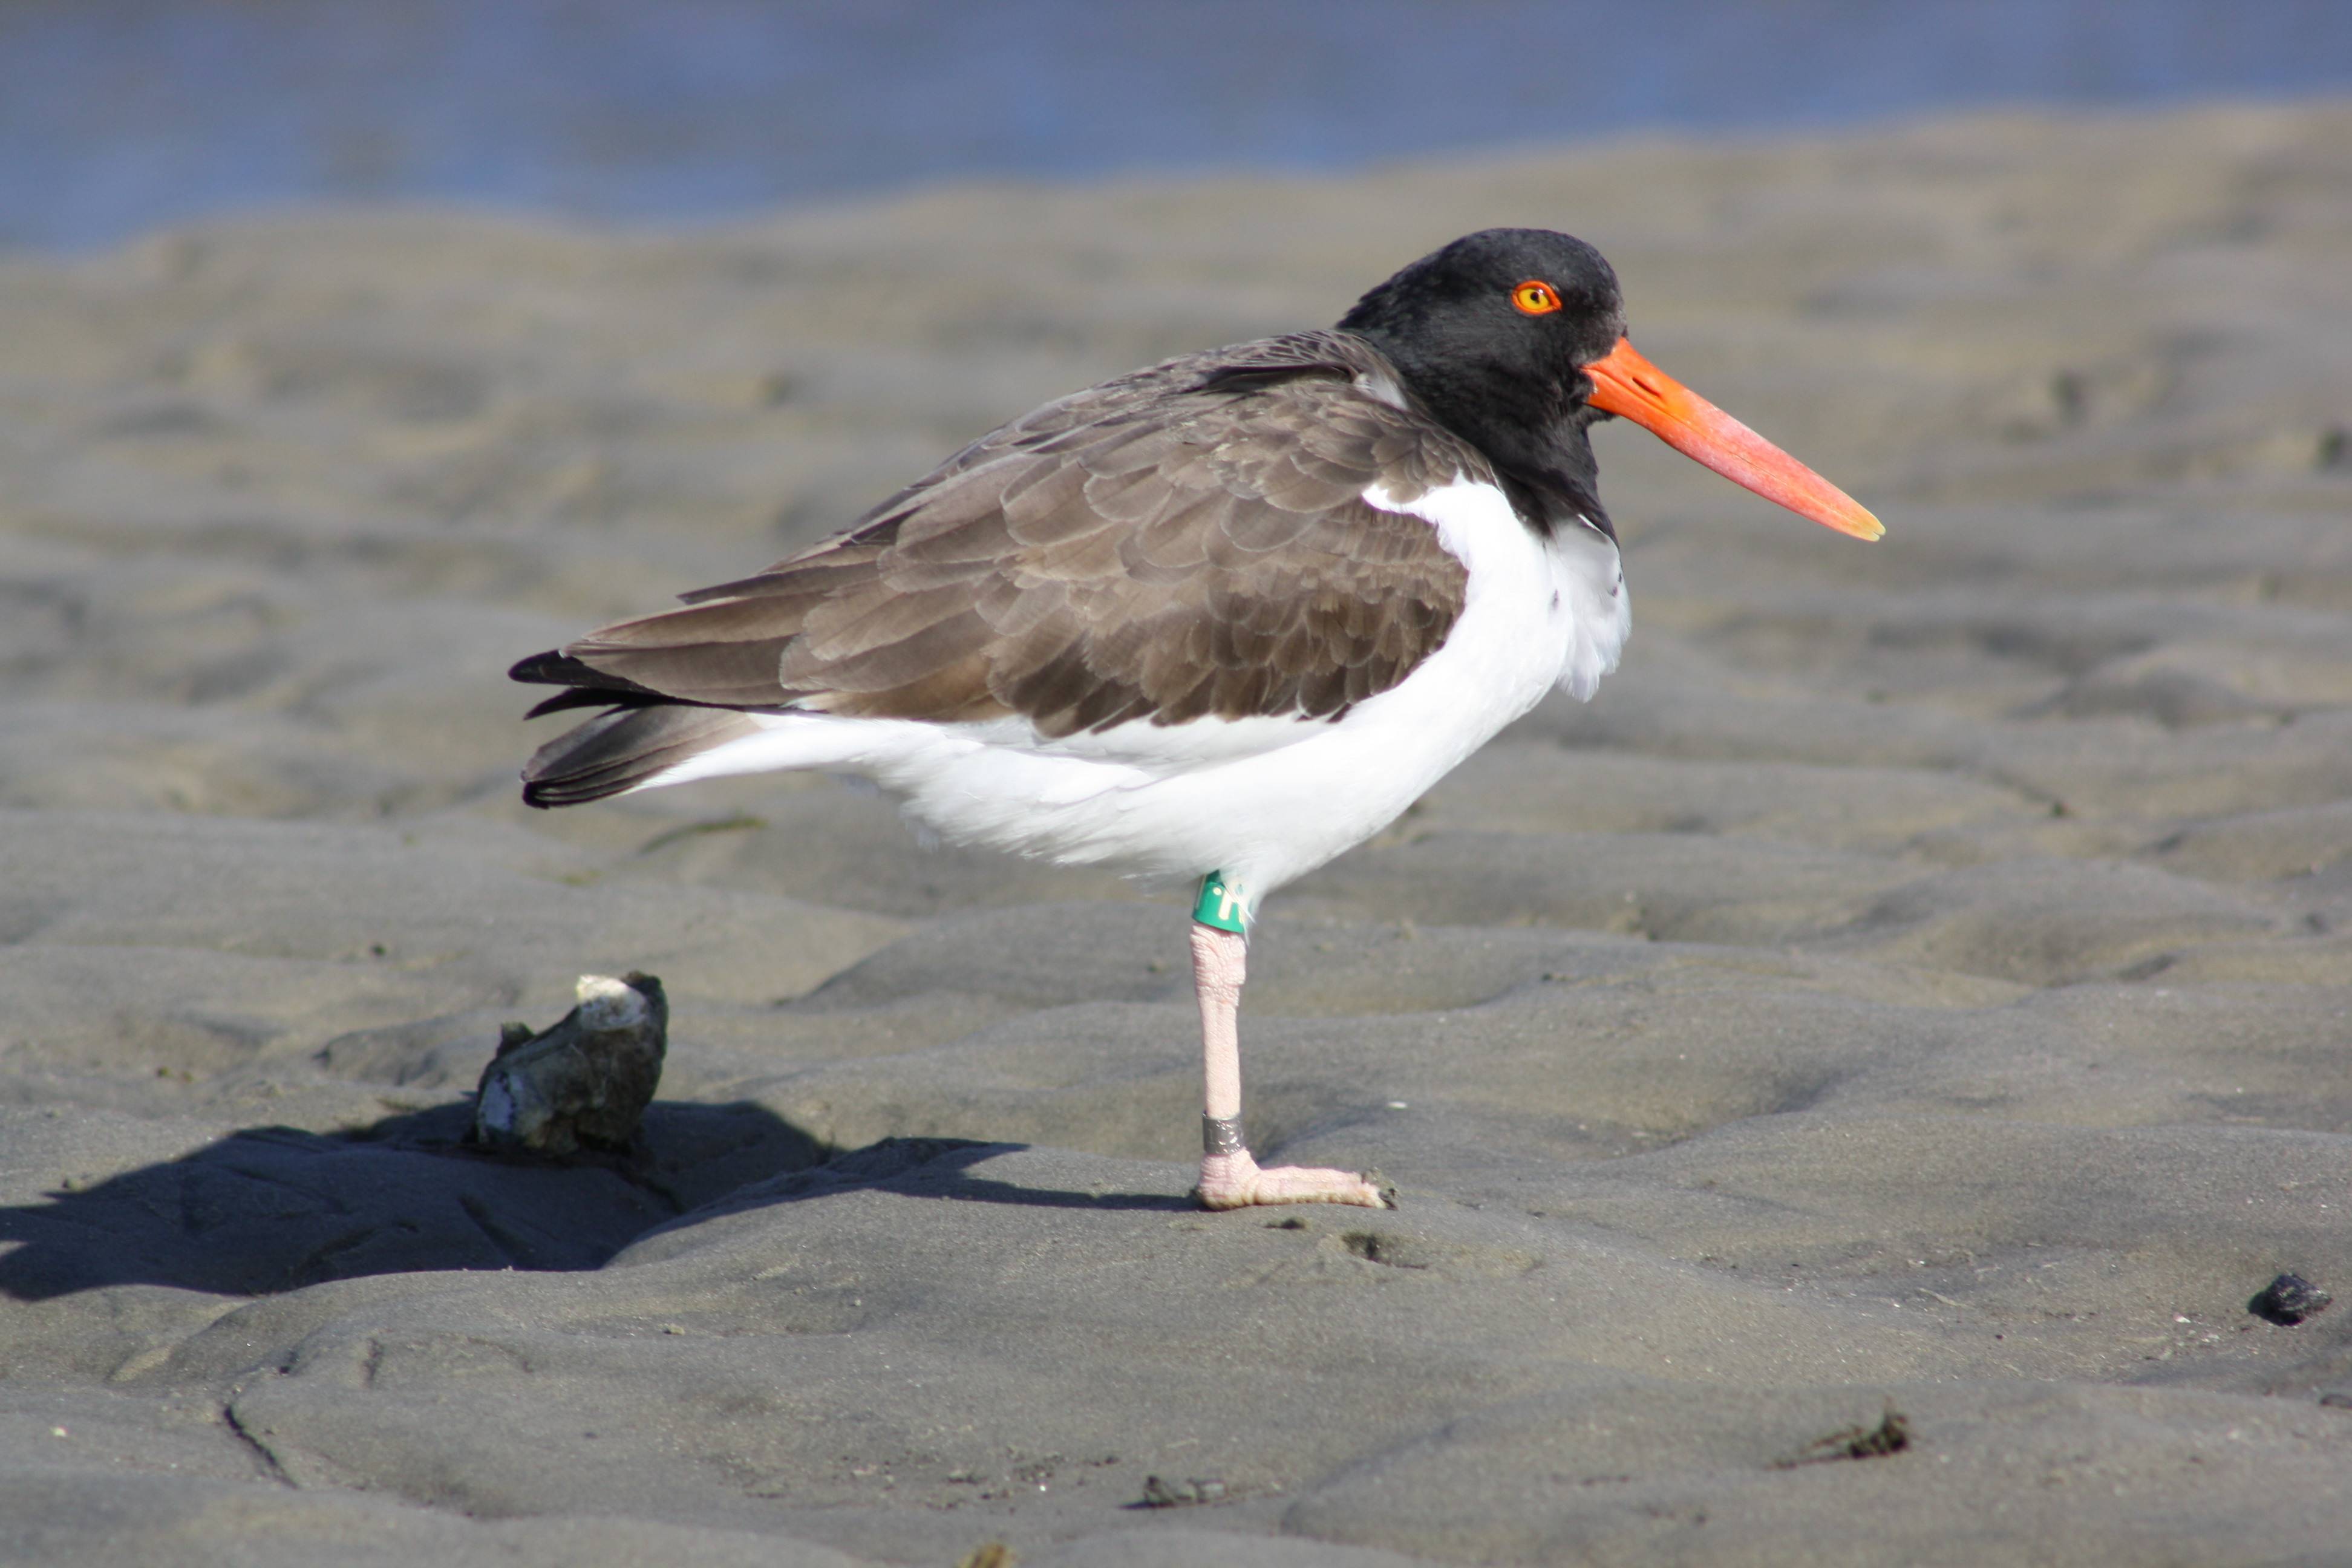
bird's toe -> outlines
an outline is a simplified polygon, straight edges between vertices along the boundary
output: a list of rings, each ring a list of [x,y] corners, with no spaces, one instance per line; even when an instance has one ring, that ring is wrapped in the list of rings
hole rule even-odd
[[[1245,1150],[1228,1154],[1203,1157],[1201,1179],[1192,1194],[1203,1207],[1217,1211],[1260,1205],[1325,1203],[1376,1208],[1397,1208],[1396,1188],[1375,1173],[1357,1173],[1329,1168],[1293,1167],[1260,1168]]]

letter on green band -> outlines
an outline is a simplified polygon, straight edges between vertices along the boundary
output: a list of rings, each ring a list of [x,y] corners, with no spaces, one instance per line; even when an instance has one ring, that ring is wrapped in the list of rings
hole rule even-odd
[[[1193,914],[1194,921],[1215,929],[1235,933],[1245,933],[1246,897],[1238,886],[1226,880],[1222,872],[1213,871],[1203,878]]]

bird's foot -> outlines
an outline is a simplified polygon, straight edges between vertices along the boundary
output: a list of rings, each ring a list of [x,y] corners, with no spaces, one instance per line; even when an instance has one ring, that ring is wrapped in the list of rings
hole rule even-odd
[[[1202,1158],[1200,1181],[1192,1194],[1206,1209],[1225,1210],[1265,1205],[1329,1203],[1376,1208],[1398,1207],[1395,1188],[1373,1173],[1361,1173],[1328,1168],[1288,1167],[1261,1169],[1245,1149],[1224,1154],[1208,1154]]]

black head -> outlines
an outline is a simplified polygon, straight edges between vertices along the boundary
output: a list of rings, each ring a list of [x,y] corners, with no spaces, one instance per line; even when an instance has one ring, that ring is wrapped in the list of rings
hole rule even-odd
[[[1486,451],[1510,478],[1557,493],[1601,524],[1586,426],[1600,415],[1584,403],[1592,387],[1580,368],[1608,355],[1625,332],[1622,298],[1613,269],[1591,246],[1567,235],[1539,229],[1488,229],[1466,236],[1412,264],[1367,293],[1338,325],[1372,342],[1398,369],[1406,388],[1440,421]]]
[[[1542,230],[1498,229],[1473,233],[1413,264],[1365,295],[1339,325],[1380,351],[1430,415],[1487,455],[1523,520],[1545,532],[1574,515],[1603,532],[1612,531],[1599,501],[1588,427],[1596,419],[1623,416],[1727,479],[1803,516],[1856,538],[1874,541],[1885,531],[1876,518],[1835,486],[1650,363],[1625,339],[1622,301],[1613,270],[1591,247],[1565,235]]]

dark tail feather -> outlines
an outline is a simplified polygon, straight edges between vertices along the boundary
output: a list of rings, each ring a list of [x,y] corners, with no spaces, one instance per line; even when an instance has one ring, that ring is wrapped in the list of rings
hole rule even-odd
[[[522,772],[524,802],[541,808],[580,804],[619,794],[641,784],[658,773],[759,729],[753,721],[736,710],[689,705],[650,705],[641,702],[592,719],[538,749]],[[567,702],[560,698],[540,710]]]
[[[578,707],[641,707],[673,700],[636,682],[599,669],[559,650],[547,650],[518,661],[509,671],[509,679],[518,682],[564,686],[569,689],[537,703],[525,716],[527,720]]]
[[[524,683],[558,685],[605,692],[656,697],[660,695],[637,682],[599,669],[560,650],[547,650],[519,660],[508,672],[510,679]]]
[[[581,687],[569,689],[540,701],[524,715],[526,721],[560,711],[581,708],[614,708],[634,709],[660,705],[661,699],[593,688]]]

